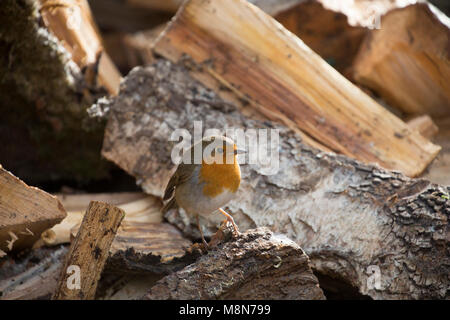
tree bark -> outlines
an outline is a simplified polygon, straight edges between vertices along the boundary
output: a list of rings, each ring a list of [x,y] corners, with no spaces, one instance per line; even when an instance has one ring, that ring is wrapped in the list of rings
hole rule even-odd
[[[39,238],[42,232],[47,229],[58,223],[66,217],[66,212],[60,203],[57,198],[37,188],[28,186],[22,181],[0,166],[0,257],[10,251],[22,249],[32,246]]]
[[[249,105],[262,112],[271,119],[281,120],[284,124],[298,129],[332,150],[365,162],[376,162],[385,168],[399,170],[409,176],[419,175],[439,152],[440,148],[408,128],[405,123],[373,100],[341,75],[297,38],[283,28],[272,18],[245,0],[210,1],[192,0],[186,2],[154,45],[155,52],[174,62],[189,60],[191,67],[203,70],[209,79],[203,77],[202,82],[207,85],[216,80],[247,101]],[[210,29],[211,21],[216,21],[216,28]]]
[[[311,271],[308,257],[298,245],[285,237],[273,235],[268,229],[262,228],[254,230],[249,230],[227,243],[221,244],[184,269],[169,275],[157,282],[143,299],[157,300],[168,299],[195,300],[206,299],[233,299],[238,300],[259,299],[320,300],[325,298],[316,278]]]
[[[71,245],[67,258],[62,269],[57,289],[52,298],[56,300],[63,300],[94,299],[98,281],[109,253],[109,250],[118,228],[125,214],[123,210],[107,204],[93,201],[89,206],[86,213],[77,236]],[[68,282],[70,277],[69,268],[73,266],[78,267],[79,274],[76,270],[73,276],[79,276],[80,280],[79,287],[69,288]]]
[[[433,184],[425,180],[408,178],[398,172],[389,171],[342,156],[321,152],[304,144],[295,132],[280,125],[250,119],[240,113],[234,105],[224,101],[216,94],[193,79],[185,68],[161,59],[151,67],[134,69],[123,84],[121,94],[104,105],[110,110],[102,154],[134,176],[145,192],[160,197],[175,167],[170,160],[173,143],[168,141],[173,129],[184,128],[192,133],[193,121],[203,121],[203,128],[218,128],[223,134],[226,128],[252,128],[279,129],[279,168],[275,175],[259,164],[242,165],[242,182],[236,198],[226,208],[234,217],[241,230],[267,225],[272,231],[283,233],[300,245],[310,257],[313,267],[318,273],[342,280],[358,289],[361,293],[377,299],[448,298],[450,256],[447,249],[450,241],[447,236],[448,218],[450,213],[449,188]],[[171,210],[166,217],[188,235],[198,237],[195,219],[185,214],[183,210]],[[215,231],[220,217],[213,217],[205,223],[209,227],[208,235]],[[377,287],[373,285],[372,272],[379,267]]]
[[[97,36],[94,25],[85,1],[26,1],[4,0],[0,9],[0,56],[4,57],[0,62],[0,114],[0,143],[3,151],[0,155],[0,163],[6,168],[29,183],[34,184],[60,179],[75,180],[99,179],[106,176],[108,169],[107,163],[99,157],[104,124],[89,119],[85,110],[97,99],[118,89],[120,77],[109,62],[108,56],[102,51],[101,40]],[[75,153],[73,145],[78,146]]]

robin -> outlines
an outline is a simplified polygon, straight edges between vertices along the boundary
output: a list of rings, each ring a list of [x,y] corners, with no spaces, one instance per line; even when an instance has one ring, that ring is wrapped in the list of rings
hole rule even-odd
[[[238,190],[241,179],[241,173],[239,164],[237,160],[237,155],[246,151],[239,150],[232,139],[222,136],[211,136],[205,138],[193,145],[183,154],[183,160],[178,166],[175,172],[170,179],[164,193],[163,200],[169,200],[161,211],[165,213],[172,208],[181,207],[189,214],[196,217],[198,227],[204,244],[208,246],[204,238],[203,232],[199,222],[199,216],[208,216],[218,211],[226,217],[225,222],[230,222],[235,232],[239,232],[232,216],[227,213],[221,208],[232,199]],[[201,155],[201,159],[195,162],[196,152]]]

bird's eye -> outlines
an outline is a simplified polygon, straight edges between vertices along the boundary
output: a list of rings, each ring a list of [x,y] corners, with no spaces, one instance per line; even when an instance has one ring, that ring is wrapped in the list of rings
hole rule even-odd
[[[217,152],[220,154],[223,153],[223,148],[217,148]]]

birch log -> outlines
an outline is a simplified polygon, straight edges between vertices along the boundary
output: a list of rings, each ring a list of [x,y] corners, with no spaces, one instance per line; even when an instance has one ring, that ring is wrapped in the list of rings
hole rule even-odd
[[[390,171],[341,156],[322,152],[306,146],[295,132],[280,125],[253,120],[243,116],[233,104],[224,101],[216,94],[193,79],[186,69],[164,60],[160,60],[149,68],[135,68],[122,85],[121,94],[104,105],[110,111],[102,154],[134,176],[145,192],[160,197],[175,167],[171,161],[172,144],[168,140],[174,129],[182,128],[192,132],[194,121],[203,121],[203,128],[216,128],[223,132],[225,128],[256,129],[279,129],[279,168],[276,174],[270,174],[263,165],[242,165],[242,183],[236,199],[232,200],[226,208],[232,214],[242,230],[266,225],[273,231],[283,233],[300,245],[310,257],[314,269],[320,274],[341,279],[364,294],[377,299],[448,298],[450,255],[448,251],[449,241],[447,233],[450,211],[449,188],[433,184],[425,180],[411,179],[398,172]],[[166,217],[188,235],[198,237],[196,221],[181,211],[170,211]],[[202,223],[209,227],[208,235],[215,231],[220,216]],[[373,283],[372,271],[378,272],[380,282]]]
[[[213,1],[192,0],[185,2],[167,28],[154,44],[155,52],[174,62],[189,60],[191,64],[204,71],[209,77],[219,81],[224,86],[238,94],[252,106],[270,118],[280,120],[290,127],[296,127],[330,149],[365,162],[376,162],[385,168],[399,170],[409,176],[419,175],[441,150],[416,132],[410,130],[404,122],[392,114],[351,83],[311,50],[299,39],[262,11],[244,0],[226,0]],[[207,85],[212,81],[203,77],[202,82]]]
[[[191,300],[214,299],[254,300],[258,299],[271,300],[321,300],[326,299],[318,284],[317,278],[313,274],[307,256],[297,244],[280,235],[273,235],[268,229],[263,228],[254,230],[249,230],[230,242],[220,245],[203,256],[199,258],[196,262],[177,272],[169,275],[157,282],[143,298],[153,300],[172,299]]]

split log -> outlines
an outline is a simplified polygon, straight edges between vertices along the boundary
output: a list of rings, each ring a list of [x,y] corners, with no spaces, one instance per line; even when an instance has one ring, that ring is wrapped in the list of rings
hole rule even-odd
[[[299,246],[292,241],[281,235],[273,235],[268,229],[263,228],[254,230],[249,230],[232,241],[218,246],[184,269],[169,275],[157,282],[143,299],[157,300],[170,299],[192,300],[209,299],[234,299],[238,300],[259,299],[319,300],[326,299],[311,269],[308,257]]]
[[[433,116],[450,115],[450,65],[449,61],[450,29],[450,19],[426,2],[391,11],[381,18],[381,29],[371,31],[371,35],[366,38],[354,63],[354,77],[357,82],[375,91],[389,103],[407,114],[429,114]]]
[[[124,221],[119,229],[116,237],[111,246],[110,252],[105,271],[111,272],[133,274],[167,274],[180,269],[194,262],[199,255],[195,253],[189,253],[186,251],[193,243],[181,235],[183,234],[172,225],[167,223],[148,223],[130,222]]]
[[[86,110],[98,98],[117,91],[120,76],[108,61],[108,57],[101,49],[100,42],[85,1],[25,1],[5,0],[0,7],[0,56],[5,57],[0,63],[0,74],[2,78],[0,85],[0,144],[2,148],[0,162],[6,168],[29,183],[34,184],[58,179],[98,179],[106,176],[108,169],[107,163],[99,156],[103,134],[103,126],[88,118]],[[74,145],[78,146],[75,153],[73,148]]]
[[[54,34],[69,53],[73,61],[77,64],[80,69],[88,69],[84,76],[89,86],[103,86],[110,94],[117,94],[121,76],[103,48],[101,37],[94,22],[87,0],[80,0],[70,3],[64,1],[44,0],[39,0],[40,6],[39,10],[44,24],[47,29]]]
[[[287,29],[296,35],[309,47],[337,70],[348,78],[351,74],[351,69],[353,61],[365,36],[369,30],[364,27],[349,25],[348,16],[338,11],[326,8],[320,1],[298,1],[299,3],[291,7],[276,14],[274,18],[279,22]]]
[[[297,36],[331,65],[348,78],[353,81],[353,62],[365,37],[369,34],[370,30],[380,28],[380,17],[391,10],[410,4],[414,4],[418,0],[377,0],[376,2],[368,0],[343,0],[339,1],[331,0],[288,0],[283,2],[262,0],[253,0],[252,2],[271,15],[286,28]]]
[[[59,276],[61,272],[63,261],[68,251],[68,247],[63,246],[52,248],[42,248],[33,250],[23,259],[17,258],[8,265],[2,264],[0,270],[0,300],[21,300],[44,299],[49,299],[56,290]]]
[[[57,198],[35,187],[30,187],[9,172],[4,169],[0,166],[0,253],[23,249],[32,246],[39,238],[42,232],[47,229],[58,223],[66,217],[66,212],[60,203]]]
[[[132,221],[127,221],[124,219],[111,246],[108,259],[105,268],[105,272],[145,274],[167,274],[183,267],[195,261],[198,255],[188,253],[187,250],[193,243],[181,235],[181,232],[172,225],[167,223],[151,223]],[[75,226],[71,231],[71,237],[74,238],[78,231],[80,226]]]
[[[117,193],[113,194],[60,195],[57,195],[61,202],[68,210],[68,217],[59,224],[44,232],[41,237],[46,245],[56,245],[62,243],[70,243],[70,239],[75,239],[80,227],[84,214],[81,210],[87,207],[90,201],[102,201],[116,206],[125,211],[125,216],[110,247],[108,259],[105,268],[105,272],[144,274],[165,274],[177,270],[194,261],[197,255],[186,255],[186,249],[193,243],[189,240],[184,238],[178,230],[170,224],[162,223],[161,201],[155,197],[146,195],[142,193]]]
[[[212,82],[211,77],[233,92],[270,118],[280,120],[290,127],[296,127],[330,149],[365,162],[376,162],[385,168],[399,170],[409,176],[419,175],[439,152],[440,148],[409,129],[405,123],[373,100],[337,72],[300,40],[259,9],[243,0],[211,1],[191,0],[186,2],[154,45],[155,52],[175,62],[188,60],[190,66],[202,70],[208,77],[198,78],[207,86]],[[211,21],[215,21],[215,28],[211,29]]]
[[[71,230],[77,234],[79,227],[84,216],[85,210],[91,201],[102,201],[116,206],[125,211],[126,215],[123,222],[158,223],[162,222],[161,203],[157,198],[140,193],[113,193],[111,194],[95,194],[73,195],[57,195],[67,212],[67,216],[62,222],[43,232],[41,236],[43,243],[48,246],[64,243],[70,243],[71,235]]]
[[[216,128],[223,132],[228,128],[252,128],[279,129],[279,170],[271,176],[261,165],[242,165],[242,182],[236,198],[229,203],[227,208],[242,230],[267,225],[272,231],[283,233],[300,245],[310,257],[314,269],[320,274],[341,279],[364,294],[377,299],[448,298],[450,256],[447,249],[450,241],[446,235],[450,211],[449,188],[433,184],[427,181],[408,178],[398,172],[392,172],[342,156],[321,152],[305,145],[296,133],[280,125],[253,120],[243,116],[233,104],[227,102],[192,78],[186,69],[161,60],[150,67],[134,69],[122,85],[121,94],[105,105],[110,111],[102,154],[135,177],[146,193],[161,196],[174,168],[171,162],[171,144],[167,141],[174,128],[183,128],[192,132],[193,121],[203,121],[203,128]],[[197,236],[195,220],[181,211],[168,211],[167,219],[191,236]],[[373,286],[371,272],[379,269],[380,281]],[[208,221],[209,234],[216,229],[216,222]]]
[[[125,214],[123,210],[107,204],[93,201],[89,205],[78,233],[70,248],[67,258],[62,269],[57,289],[53,296],[54,300],[81,299],[93,299],[95,295],[97,284],[107,258],[111,244],[115,236],[117,230]],[[79,276],[79,283],[75,282],[73,287],[69,286],[70,272],[74,272],[73,277]],[[68,269],[74,266],[78,269]]]

